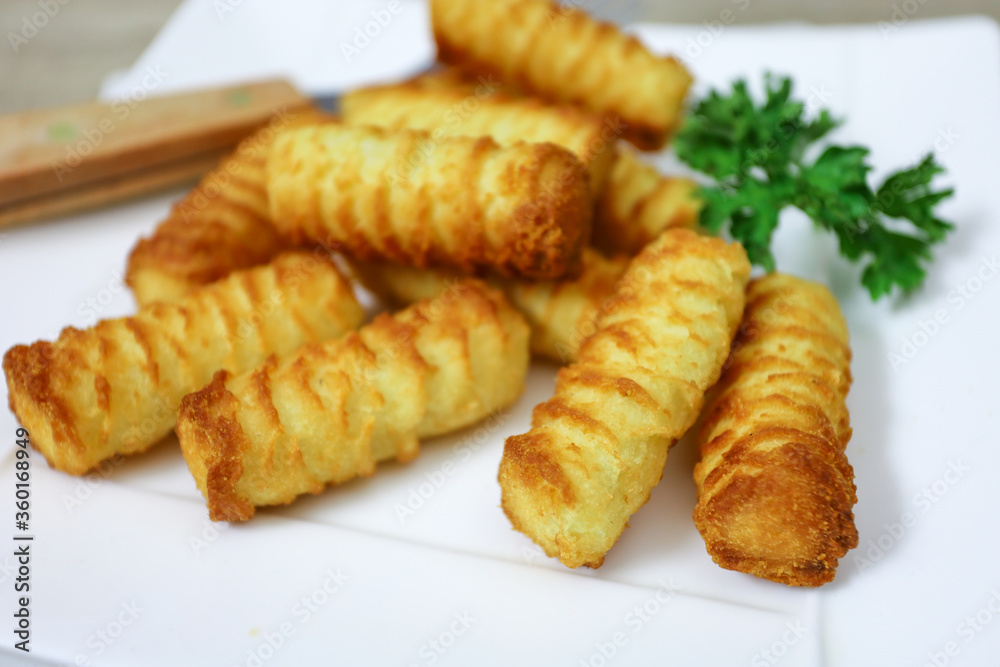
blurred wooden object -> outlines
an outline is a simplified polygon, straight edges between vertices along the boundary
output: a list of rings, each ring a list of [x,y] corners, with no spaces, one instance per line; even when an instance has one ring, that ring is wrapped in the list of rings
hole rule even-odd
[[[88,208],[194,180],[215,166],[219,158],[245,136],[276,115],[310,106],[310,101],[284,80],[255,83],[109,104],[97,102],[65,108],[22,112],[0,117],[0,227],[27,222],[47,216]]]

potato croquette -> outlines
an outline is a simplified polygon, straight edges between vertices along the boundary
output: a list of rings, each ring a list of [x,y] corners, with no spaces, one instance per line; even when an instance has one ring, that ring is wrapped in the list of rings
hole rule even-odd
[[[433,266],[452,267],[468,273],[486,269],[502,275],[542,279],[555,279],[578,269],[581,251],[589,240],[591,216],[587,172],[573,153],[557,145],[521,143],[504,147],[487,137],[444,137],[435,139],[428,132],[359,126],[324,125],[286,131],[276,138],[268,160],[268,190],[272,220],[276,227],[295,242],[321,242],[362,260],[390,261],[422,268]]]
[[[500,293],[474,281],[454,285],[435,299],[422,301],[392,316],[383,314],[366,326],[339,339],[307,345],[283,360],[274,359],[238,376],[221,370],[207,387],[183,399],[177,430],[183,454],[214,520],[239,521],[250,519],[258,506],[286,504],[303,494],[321,492],[325,486],[373,474],[377,462],[394,458],[406,462],[418,455],[418,440],[468,426],[514,402],[523,389],[529,358],[527,325]]]
[[[688,178],[663,176],[656,168],[642,162],[632,150],[622,147],[616,151],[617,155],[598,202],[593,222],[592,245],[606,253],[634,256],[646,245],[667,229],[677,227],[693,228],[697,223],[701,203],[695,198],[696,184]]]
[[[140,239],[129,256],[126,280],[140,305],[156,301],[177,302],[195,288],[223,278],[233,271],[266,263],[290,246],[271,224],[266,191],[265,167],[268,150],[277,132],[284,128],[319,122],[325,118],[316,111],[298,110],[291,114],[279,117],[247,138],[191,191],[173,206],[167,218],[161,222],[149,237]]]
[[[659,149],[680,120],[691,76],[675,58],[655,56],[633,36],[628,36],[611,24],[598,22],[579,9],[547,0],[495,0],[487,3],[474,0],[431,0],[431,19],[440,61],[480,75],[492,75],[551,101],[575,104],[619,122],[622,135],[641,149]]]
[[[289,354],[303,343],[331,338],[359,326],[364,314],[348,283],[327,255],[308,252],[288,252],[264,266],[231,274],[228,278],[195,290],[175,304],[154,303],[141,307],[135,316],[102,321],[88,329],[65,328],[55,342],[42,341],[9,349],[3,360],[12,410],[31,435],[31,440],[52,466],[69,474],[82,475],[110,457],[142,452],[166,436],[175,426],[178,407],[183,396],[204,386],[221,367],[237,373],[262,362],[271,354]]]
[[[567,105],[549,105],[532,98],[516,98],[505,94],[502,86],[470,85],[471,93],[462,87],[456,89],[434,88],[421,83],[405,83],[360,89],[347,94],[342,99],[342,115],[345,123],[373,125],[395,129],[406,128],[431,131],[432,137],[451,136],[489,136],[503,146],[523,142],[542,143],[547,142],[562,146],[574,153],[588,170],[593,195],[600,191],[614,156],[614,137],[601,117]]]
[[[534,408],[531,431],[506,439],[499,475],[503,509],[514,527],[535,541],[544,551],[569,567],[598,567],[623,531],[630,516],[648,501],[652,489],[660,478],[669,448],[696,420],[707,389],[718,379],[742,314],[750,266],[742,246],[681,229],[667,231],[634,259],[617,286],[613,302],[598,321],[597,331],[581,346],[576,362],[559,371],[554,397]]]
[[[694,471],[699,499],[693,517],[711,556],[719,566],[795,586],[817,586],[833,580],[839,559],[859,543],[852,510],[856,500],[853,471],[844,453],[852,433],[845,401],[851,382],[848,331],[836,300],[824,286],[776,272],[750,283],[746,313],[723,377],[710,394],[698,435],[701,458]]]
[[[513,306],[523,314],[531,329],[531,353],[560,364],[573,361],[582,342],[595,331],[597,319],[602,309],[608,307],[616,282],[621,278],[629,261],[626,256],[607,258],[587,247],[582,256],[582,271],[576,278],[553,281],[533,281],[493,278],[488,281],[494,287],[503,291]],[[353,261],[351,267],[364,286],[389,303],[409,304],[421,299],[432,298],[462,277],[453,271],[417,269],[386,263],[369,263]]]

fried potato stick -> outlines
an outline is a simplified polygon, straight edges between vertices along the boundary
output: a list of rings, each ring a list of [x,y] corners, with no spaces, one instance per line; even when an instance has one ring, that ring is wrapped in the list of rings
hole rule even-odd
[[[319,241],[360,259],[391,261],[418,267],[447,266],[469,272],[487,268],[502,275],[554,279],[578,268],[580,254],[589,239],[591,215],[586,170],[573,153],[553,144],[519,144],[503,147],[490,138],[450,137],[435,139],[424,131],[328,125],[286,131],[275,140],[268,161],[268,191],[273,222],[295,242]]]
[[[478,75],[456,67],[445,66],[440,64],[431,70],[418,74],[403,82],[403,85],[413,85],[422,89],[433,90],[447,90],[461,92],[466,95],[472,95],[483,92],[483,86],[495,90],[502,87],[504,96],[517,97],[523,97],[527,94],[521,89],[509,82],[503,82],[491,75]]]
[[[407,127],[438,132],[438,136],[465,135],[489,135],[503,145],[519,141],[550,141],[573,151],[589,169],[591,190],[599,195],[593,222],[592,245],[611,255],[622,253],[633,256],[666,229],[673,227],[692,227],[696,225],[700,203],[694,196],[696,184],[688,178],[664,176],[655,168],[641,161],[633,150],[620,146],[613,148],[614,135],[605,123],[572,107],[546,105],[533,98],[518,97],[519,93],[495,81],[471,81],[450,69],[421,75],[404,83],[360,89],[344,96],[342,102],[343,119],[350,124],[369,124],[393,128]]]
[[[616,283],[625,271],[629,257],[606,258],[594,250],[587,247],[582,256],[583,269],[577,278],[552,281],[533,281],[494,278],[489,280],[492,286],[503,291],[511,303],[523,314],[531,329],[531,352],[559,364],[573,361],[583,340],[595,331],[597,319],[602,309],[608,306]],[[416,269],[388,263],[371,263],[352,261],[350,265],[364,286],[389,303],[409,304],[421,299],[434,297],[461,279],[461,275],[452,271]]]
[[[648,501],[652,489],[661,476],[669,447],[695,422],[706,391],[718,378],[742,314],[750,266],[743,247],[685,230],[669,230],[642,251],[630,265],[616,289],[615,301],[599,320],[597,332],[583,343],[576,362],[560,370],[553,398],[535,407],[530,432],[507,438],[499,472],[503,509],[514,527],[569,567],[599,567],[636,510]]]
[[[848,331],[836,300],[824,286],[776,272],[750,283],[747,309],[724,375],[710,395],[698,434],[701,459],[693,471],[699,495],[693,518],[714,561],[723,567],[794,586],[817,586],[833,580],[839,559],[859,543],[852,510],[856,500],[853,471],[844,453],[852,433],[845,401],[851,382]]]
[[[161,222],[149,237],[140,239],[129,256],[126,280],[140,305],[155,301],[176,302],[198,287],[218,280],[232,272],[268,262],[288,246],[271,223],[267,200],[265,170],[267,153],[276,133],[282,129],[319,121],[324,117],[312,110],[297,110],[279,116],[240,143],[234,151],[220,162],[219,166],[204,176],[197,186],[173,206],[167,218]]]
[[[626,138],[642,149],[660,148],[681,117],[682,106],[692,78],[675,58],[655,56],[635,38],[624,34],[615,26],[597,21],[579,9],[546,0],[497,0],[485,3],[474,0],[431,0],[431,19],[440,61],[479,74],[491,74],[549,100],[576,104],[612,119],[620,119]]]
[[[519,142],[552,143],[562,146],[575,154],[587,169],[590,177],[590,188],[595,197],[601,188],[614,157],[613,144],[617,137],[604,119],[569,105],[550,105],[533,98],[517,98],[506,95],[498,84],[471,84],[453,83],[453,89],[441,80],[442,86],[429,86],[423,81],[359,89],[343,96],[341,102],[342,115],[345,123],[372,125],[394,129],[407,128],[431,131],[432,138],[451,136],[489,136],[503,146]]]
[[[82,475],[111,456],[141,453],[172,431],[181,397],[207,383],[220,367],[238,372],[260,363],[271,354],[288,354],[304,343],[334,337],[361,324],[364,314],[348,283],[327,255],[300,252],[283,254],[268,265],[233,274],[222,281],[200,288],[175,304],[152,303],[131,317],[102,321],[88,329],[65,328],[56,341],[14,346],[5,354],[3,362],[12,410],[31,435],[31,440],[53,467],[71,474]]]
[[[593,222],[592,245],[609,254],[625,254],[633,256],[667,229],[677,227],[693,227],[697,224],[700,203],[694,195],[697,185],[688,178],[663,176],[656,168],[641,161],[633,151],[620,146],[609,176],[598,202]]]
[[[182,450],[199,489],[205,496],[212,520],[242,521],[250,519],[258,506],[286,504],[305,493],[319,493],[325,486],[373,474],[377,462],[394,458],[406,462],[418,456],[419,440],[467,426],[512,403],[523,389],[528,363],[528,327],[500,293],[475,282],[455,284],[436,299],[422,301],[392,316],[383,313],[367,326],[340,339],[305,346],[284,360],[272,360],[239,376],[221,370],[207,387],[183,399],[177,430]]]

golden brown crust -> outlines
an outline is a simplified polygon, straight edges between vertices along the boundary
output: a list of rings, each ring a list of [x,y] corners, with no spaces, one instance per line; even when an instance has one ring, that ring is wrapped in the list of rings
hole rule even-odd
[[[231,416],[234,410],[235,397],[226,389],[225,384],[230,375],[227,371],[220,370],[213,377],[212,381],[200,391],[191,394],[182,401],[191,415],[191,419],[204,433],[201,437],[222,443],[207,466],[211,472],[207,476],[208,496],[213,502],[209,511],[216,520],[233,521],[254,511],[248,502],[239,498],[234,492],[236,484],[242,475],[242,455],[251,446],[237,423]]]
[[[845,399],[851,381],[847,329],[834,297],[822,286],[786,275],[772,274],[751,283],[745,317],[722,379],[713,390],[699,429],[701,460],[694,470],[700,498],[693,517],[709,552],[720,566],[795,586],[817,586],[833,580],[839,559],[858,544],[852,509],[856,501],[853,472],[844,452],[851,433]]]
[[[499,0],[485,4],[468,0],[431,0],[431,19],[440,61],[479,75],[492,75],[549,100],[576,104],[607,117],[624,121],[624,136],[642,149],[659,149],[681,118],[683,101],[692,78],[675,58],[655,56],[636,39],[623,33],[613,25],[596,21],[579,9],[546,0]]]
[[[372,125],[394,129],[406,128],[430,131],[432,137],[459,136],[489,136],[503,146],[520,142],[553,143],[572,151],[588,170],[592,195],[601,190],[614,156],[614,138],[601,117],[569,105],[550,105],[533,98],[520,98],[507,94],[506,87],[496,82],[470,83],[439,77],[432,79],[437,85],[429,85],[427,75],[418,80],[399,84],[360,89],[344,95],[341,103],[344,122],[356,125]]]
[[[692,228],[696,225],[701,204],[695,196],[696,184],[688,178],[663,176],[653,167],[642,162],[633,151],[621,146],[616,151],[616,157],[596,207],[591,244],[605,253],[634,255],[666,229],[678,227]]]
[[[648,247],[628,266],[608,307],[602,312],[596,332],[583,343],[576,361],[559,372],[554,397],[534,409],[531,432],[507,438],[499,473],[503,508],[513,526],[570,567],[598,567],[627,524],[628,518],[647,500],[662,471],[669,446],[694,423],[707,389],[718,378],[741,314],[750,267],[742,247],[684,230],[669,230]]]
[[[418,438],[429,437],[467,426],[510,404],[522,391],[528,364],[528,327],[499,292],[472,281],[455,284],[435,299],[422,301],[393,316],[383,314],[365,327],[342,338],[303,346],[295,354],[234,377],[219,374],[209,386],[183,399],[177,429],[181,447],[199,489],[205,495],[212,520],[248,520],[257,506],[287,504],[303,493],[318,493],[326,486],[373,473],[378,462],[393,458],[406,462],[418,455]]]
[[[553,144],[518,144],[502,147],[490,138],[444,137],[436,140],[424,131],[329,125],[284,131],[275,142],[268,161],[270,207],[274,224],[295,240],[321,242],[363,260],[391,261],[418,267],[445,266],[468,272],[486,268],[502,275],[541,279],[556,278],[578,269],[580,254],[589,239],[591,211],[588,195],[586,170],[571,152]]]
[[[126,280],[140,305],[155,301],[176,302],[197,287],[219,280],[234,271],[266,263],[289,246],[270,222],[266,190],[265,172],[267,152],[278,131],[289,127],[318,122],[326,117],[310,110],[298,110],[293,113],[282,114],[244,140],[213,170],[203,177],[198,185],[173,206],[167,218],[162,221],[150,236],[139,240],[129,256]]]
[[[271,353],[287,354],[306,341],[328,339],[360,324],[364,314],[347,281],[324,253],[297,252],[282,254],[269,265],[233,274],[224,280],[194,291],[176,304],[155,303],[142,307],[134,317],[102,321],[87,330],[65,329],[54,343],[42,342],[10,348],[3,360],[11,406],[21,423],[32,433],[32,441],[53,467],[72,474],[83,474],[107,458],[143,451],[164,437],[174,427],[177,406],[184,395],[204,385],[220,367],[238,371],[258,363]]]
[[[3,359],[3,366],[8,385],[10,409],[18,416],[22,425],[33,424],[28,430],[33,434],[33,441],[51,439],[59,441],[74,452],[83,452],[85,447],[77,432],[72,412],[67,402],[55,387],[67,381],[66,374],[68,368],[63,364],[52,362],[57,355],[56,348],[52,343],[41,341],[32,346],[18,345],[8,350]]]
[[[574,360],[583,341],[596,330],[596,322],[602,310],[609,306],[615,285],[626,269],[629,259],[622,256],[607,259],[591,248],[585,248],[582,257],[582,269],[578,277],[554,281],[535,281],[493,278],[489,279],[490,285],[503,291],[512,304],[523,314],[531,329],[531,349],[533,353],[558,363],[567,363]],[[391,264],[351,261],[352,270],[367,288],[389,303],[409,304],[421,299],[433,297],[462,277],[458,272],[443,270],[425,270]]]

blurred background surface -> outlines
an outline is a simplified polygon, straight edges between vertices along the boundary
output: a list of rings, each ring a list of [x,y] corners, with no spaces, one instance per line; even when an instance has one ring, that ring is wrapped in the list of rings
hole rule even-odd
[[[0,0],[0,32],[4,43],[0,45],[0,113],[93,100],[103,79],[111,72],[130,66],[162,27],[182,0]],[[786,0],[578,0],[572,2],[606,18],[622,22],[649,21],[696,24],[729,19],[737,25],[794,21],[817,23],[875,23],[906,14],[918,19],[981,13],[1000,21],[1000,0],[810,0],[799,2]],[[47,7],[51,15],[33,35],[29,26],[32,18]],[[32,35],[26,41],[18,39],[26,33]]]

